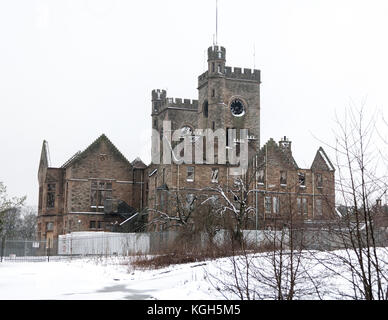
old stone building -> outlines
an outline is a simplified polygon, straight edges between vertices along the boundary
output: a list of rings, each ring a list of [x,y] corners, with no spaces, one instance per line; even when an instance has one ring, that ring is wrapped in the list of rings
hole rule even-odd
[[[139,158],[130,163],[105,135],[101,136],[82,152],[78,152],[59,168],[49,167],[47,141],[43,142],[38,176],[39,184],[38,229],[38,240],[47,240],[51,242],[56,239],[59,235],[74,231],[113,231],[125,220],[143,209],[146,205],[145,172],[147,167]]]
[[[208,49],[208,70],[198,77],[198,100],[168,98],[166,90],[152,90],[152,109],[153,149],[159,157],[153,157],[153,162],[149,169],[148,193],[149,221],[155,220],[160,212],[165,212],[173,200],[171,194],[180,193],[186,197],[189,203],[194,195],[215,184],[224,186],[226,190],[232,187],[235,178],[252,174],[258,175],[249,184],[249,188],[257,190],[250,199],[257,211],[256,225],[246,226],[250,228],[274,225],[280,218],[282,213],[293,211],[297,212],[300,220],[323,220],[330,218],[334,209],[334,168],[323,149],[319,149],[311,167],[307,169],[299,168],[292,155],[291,142],[285,139],[277,143],[271,139],[262,149],[260,143],[260,97],[261,71],[226,66],[226,49],[220,46],[213,46]],[[245,142],[248,167],[241,170],[239,165],[230,161],[230,154],[241,155]],[[205,133],[206,129],[215,132],[223,130],[225,144],[220,143],[220,135],[212,142]],[[207,143],[214,143],[214,161],[208,161]],[[220,161],[219,150],[224,151],[227,157],[225,162]],[[162,230],[166,225],[153,225],[150,230]],[[185,140],[188,134],[191,138],[191,145]],[[197,150],[198,139],[202,141]],[[185,157],[188,150],[191,157]]]
[[[310,168],[300,168],[297,164],[292,155],[291,142],[285,137],[277,143],[272,138],[263,146],[257,156],[257,167],[255,183],[258,191],[256,199],[260,221],[260,227],[279,227],[290,224],[290,218],[295,225],[305,222],[317,224],[326,224],[335,217],[335,201],[334,178],[335,169],[326,154],[323,148],[319,148]]]
[[[206,71],[198,77],[198,100],[169,98],[166,91],[158,89],[152,91],[152,161],[148,167],[139,159],[130,163],[104,134],[84,151],[78,153],[59,168],[52,168],[48,165],[46,141],[43,145],[39,171],[39,199],[38,236],[42,239],[55,239],[58,235],[73,231],[92,230],[112,230],[132,215],[143,211],[148,213],[148,230],[156,231],[171,227],[165,224],[152,223],[162,212],[174,215],[178,205],[189,206],[192,198],[199,194],[204,195],[204,189],[218,185],[230,191],[237,177],[246,179],[249,175],[255,178],[249,180],[248,187],[253,190],[249,199],[250,205],[255,207],[255,216],[245,228],[258,228],[276,226],[283,223],[284,218],[291,213],[300,221],[326,221],[331,218],[334,211],[334,168],[323,149],[320,147],[310,168],[299,168],[292,155],[291,142],[285,138],[277,143],[271,139],[262,147],[260,141],[260,97],[261,71],[226,66],[226,49],[216,45],[208,48],[208,66]],[[182,198],[178,202],[171,194],[179,194]],[[124,204],[123,210],[117,210],[117,202]]]

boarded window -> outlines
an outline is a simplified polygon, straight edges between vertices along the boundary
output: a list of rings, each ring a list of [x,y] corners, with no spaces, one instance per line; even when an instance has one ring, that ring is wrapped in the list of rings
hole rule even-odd
[[[189,182],[193,182],[194,180],[195,172],[195,168],[193,167],[187,167],[187,181]]]

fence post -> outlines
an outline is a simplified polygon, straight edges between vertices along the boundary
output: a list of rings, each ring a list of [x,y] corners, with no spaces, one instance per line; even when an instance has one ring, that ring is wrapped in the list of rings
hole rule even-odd
[[[1,255],[1,260],[0,262],[4,261],[3,260],[4,251],[5,241],[5,237],[2,237],[1,246],[1,252],[0,257]]]

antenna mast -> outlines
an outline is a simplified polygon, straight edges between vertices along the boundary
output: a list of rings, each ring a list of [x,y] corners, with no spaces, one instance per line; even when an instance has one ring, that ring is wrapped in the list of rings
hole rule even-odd
[[[216,0],[216,45],[218,45],[218,0]]]

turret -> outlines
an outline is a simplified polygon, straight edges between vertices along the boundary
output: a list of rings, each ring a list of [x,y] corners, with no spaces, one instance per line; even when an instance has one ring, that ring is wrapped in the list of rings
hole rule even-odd
[[[156,114],[160,111],[163,104],[165,104],[166,100],[167,93],[166,90],[157,89],[152,91],[152,114]]]
[[[208,48],[208,72],[209,76],[216,75],[221,75],[225,74],[226,53],[226,49],[224,47],[218,46],[213,46]]]

